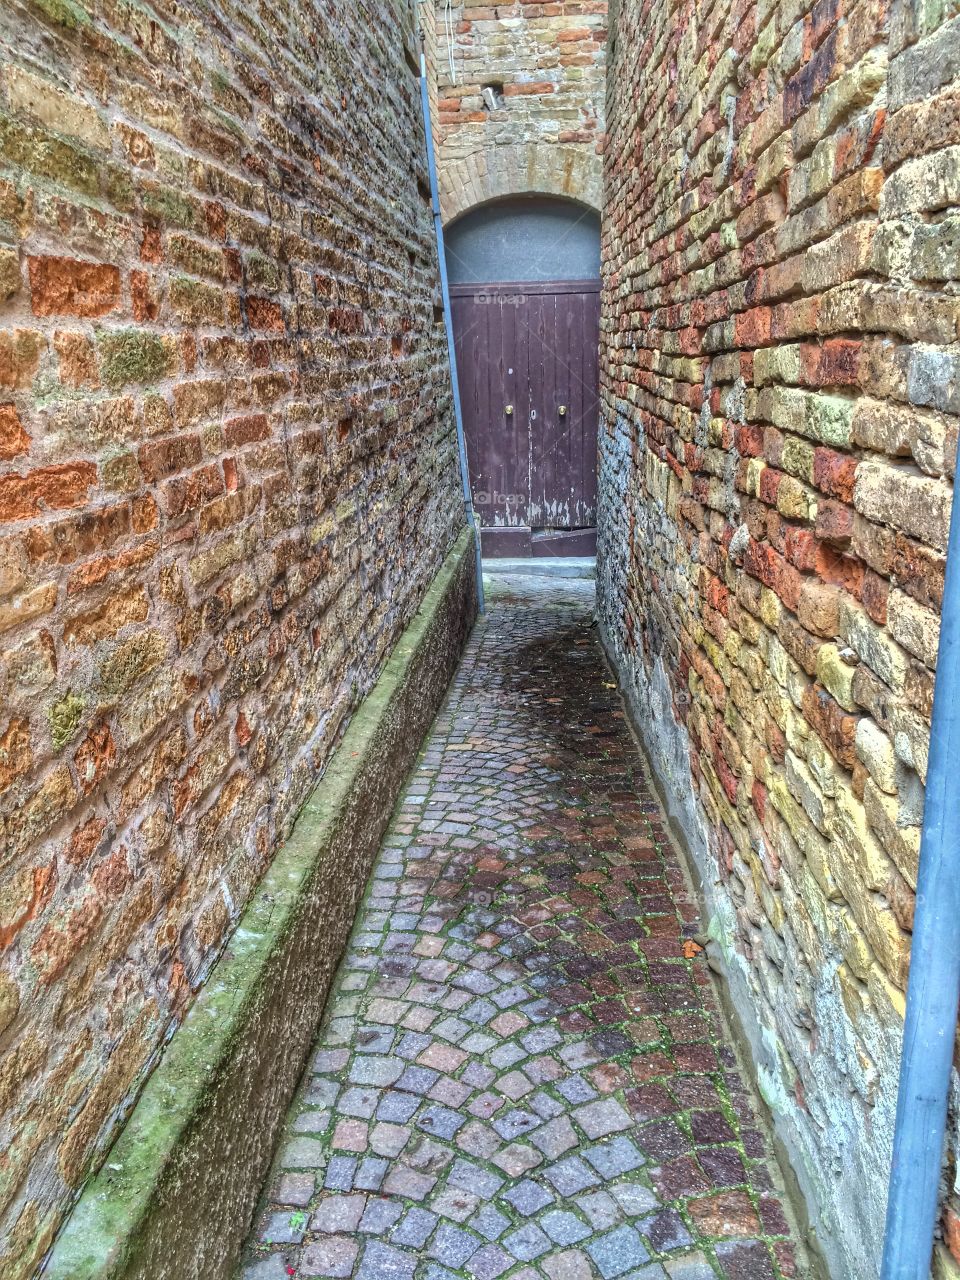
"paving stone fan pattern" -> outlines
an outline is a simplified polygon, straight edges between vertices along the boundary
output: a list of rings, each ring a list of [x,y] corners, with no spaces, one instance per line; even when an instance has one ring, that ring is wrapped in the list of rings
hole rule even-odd
[[[804,1275],[765,1135],[721,1021],[704,955],[696,949],[697,907],[668,838],[593,629],[591,582],[501,577],[398,809],[373,874],[311,1064],[294,1107],[242,1272],[244,1280],[323,1276],[377,1280],[499,1280],[618,1280],[770,1280]]]

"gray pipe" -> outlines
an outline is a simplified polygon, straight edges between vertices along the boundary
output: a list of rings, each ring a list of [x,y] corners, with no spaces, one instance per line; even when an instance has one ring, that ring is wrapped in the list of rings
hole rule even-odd
[[[476,552],[476,568],[478,604],[480,614],[485,612],[480,535],[476,526],[464,433],[446,262],[429,101],[427,75],[425,58],[421,54],[421,72],[420,83],[432,204],[438,253],[443,307],[451,376],[462,485],[467,522],[473,530]]]
[[[952,509],[931,731],[922,838],[882,1269],[882,1280],[928,1280],[938,1208],[949,1091],[960,994],[960,501],[955,500]]]

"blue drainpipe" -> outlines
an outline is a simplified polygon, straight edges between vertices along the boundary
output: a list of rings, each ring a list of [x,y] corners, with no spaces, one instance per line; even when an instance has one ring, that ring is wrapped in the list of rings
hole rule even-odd
[[[485,613],[485,605],[483,584],[481,543],[475,520],[463,424],[445,252],[428,92],[428,84],[425,57],[421,55],[420,89],[425,131],[432,206],[438,252],[443,308],[450,367],[463,494],[467,521],[473,531],[476,551],[476,568],[478,607],[481,614]]]
[[[929,1280],[938,1206],[949,1091],[960,994],[960,684],[960,496],[956,496],[952,509],[934,697],[921,848],[882,1268],[882,1280]]]

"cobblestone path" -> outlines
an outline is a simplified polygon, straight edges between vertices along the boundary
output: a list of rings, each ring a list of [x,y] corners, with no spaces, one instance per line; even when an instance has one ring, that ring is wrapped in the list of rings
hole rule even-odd
[[[698,912],[665,831],[592,628],[592,584],[581,580],[495,579],[490,612],[474,634],[457,677],[393,820],[337,980],[317,1047],[295,1104],[241,1273],[245,1280],[355,1276],[367,1280],[498,1280],[667,1280],[756,1280],[801,1274],[766,1138],[719,1019],[709,971],[692,944]]]

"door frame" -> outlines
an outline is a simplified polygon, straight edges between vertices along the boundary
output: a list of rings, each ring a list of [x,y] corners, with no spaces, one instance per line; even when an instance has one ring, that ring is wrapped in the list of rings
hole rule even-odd
[[[535,532],[530,526],[496,527],[480,527],[482,552],[489,556],[548,557],[571,556],[593,556],[596,551],[596,528]],[[600,294],[601,280],[595,277],[588,279],[478,282],[450,284],[450,298],[468,298],[480,295],[518,295]],[[599,389],[598,385],[598,422],[599,426]]]

